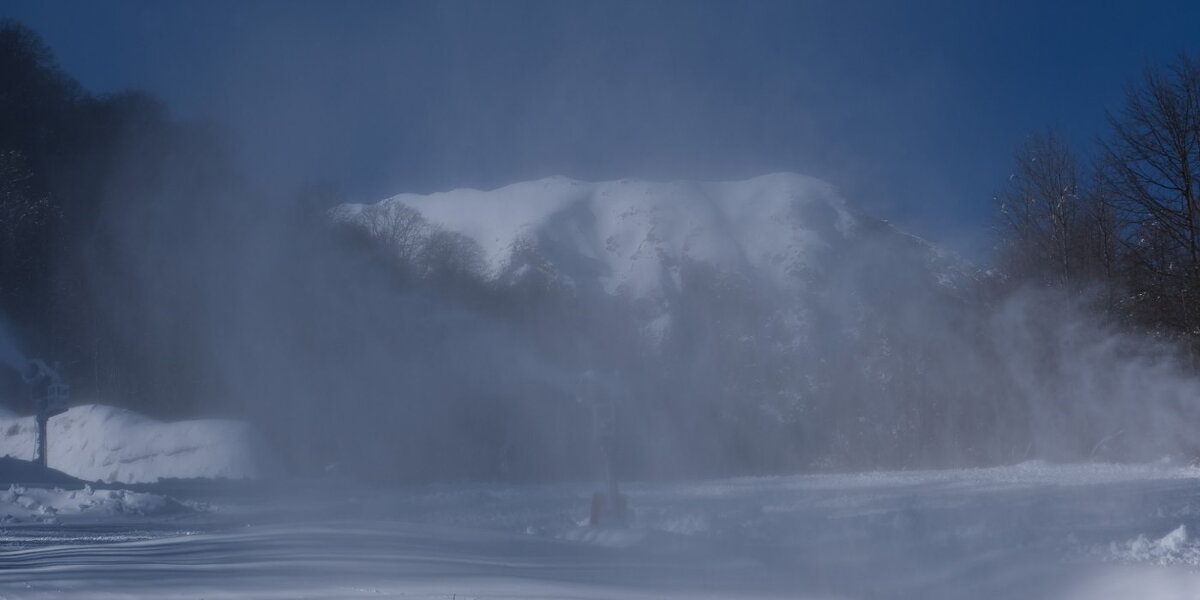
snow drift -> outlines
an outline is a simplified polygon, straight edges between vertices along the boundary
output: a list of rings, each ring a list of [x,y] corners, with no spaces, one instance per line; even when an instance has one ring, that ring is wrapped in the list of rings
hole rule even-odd
[[[151,482],[164,478],[258,478],[264,474],[266,456],[250,426],[239,421],[211,419],[163,423],[125,409],[93,404],[77,406],[49,420],[48,466],[83,480],[130,483]],[[0,412],[0,454],[27,460],[32,458],[36,429],[34,418]]]
[[[31,523],[55,524],[64,519],[102,519],[110,521],[119,516],[140,517],[192,512],[201,508],[199,504],[182,502],[169,497],[150,493],[120,490],[94,489],[87,485],[79,489],[45,488],[32,488],[11,484],[6,490],[0,490],[0,524]]]

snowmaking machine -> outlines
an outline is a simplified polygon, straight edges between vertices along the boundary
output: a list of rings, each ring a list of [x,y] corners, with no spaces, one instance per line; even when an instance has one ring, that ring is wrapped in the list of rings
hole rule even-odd
[[[592,497],[589,524],[593,526],[608,526],[623,527],[628,524],[628,509],[626,497],[619,492],[616,465],[618,446],[616,410],[617,398],[623,392],[615,380],[598,376],[596,372],[589,370],[584,374],[582,384],[584,401],[591,406],[592,413],[593,433],[599,452],[599,456],[605,480],[605,490],[595,492]]]
[[[43,467],[47,467],[47,426],[49,418],[67,411],[69,399],[69,388],[60,374],[61,367],[57,362],[53,369],[40,359],[30,359],[22,370],[22,379],[31,386],[31,394],[36,410],[37,435],[34,458],[34,462]]]

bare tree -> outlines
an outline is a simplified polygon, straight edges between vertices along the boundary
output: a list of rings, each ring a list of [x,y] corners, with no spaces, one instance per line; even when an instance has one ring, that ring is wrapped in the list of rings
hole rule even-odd
[[[428,237],[421,251],[420,259],[424,277],[447,282],[461,282],[482,277],[487,269],[482,249],[474,240],[460,233],[436,228]]]
[[[1014,170],[1007,185],[997,197],[1005,267],[1017,278],[1032,278],[1042,283],[1053,285],[1070,285],[1079,277],[1083,262],[1079,243],[1084,231],[1083,225],[1091,213],[1085,205],[1086,198],[1081,188],[1080,170],[1077,159],[1065,141],[1053,132],[1031,134],[1014,156]]]
[[[433,231],[429,224],[416,209],[398,202],[391,202],[367,206],[363,212],[365,229],[371,240],[380,246],[383,251],[394,261],[394,266],[403,271],[408,272],[414,270],[416,261],[420,258]]]
[[[1200,340],[1200,64],[1185,54],[1165,70],[1148,67],[1140,84],[1128,87],[1122,112],[1109,117],[1113,135],[1103,144],[1102,174],[1122,224],[1123,239],[1135,270],[1135,296],[1141,303],[1141,313],[1157,327],[1175,331]]]
[[[1102,284],[1104,309],[1109,312],[1117,311],[1127,285],[1126,261],[1120,236],[1121,222],[1118,218],[1112,193],[1105,187],[1100,176],[1093,172],[1092,183],[1085,193],[1082,239],[1083,261],[1082,269],[1089,280]]]

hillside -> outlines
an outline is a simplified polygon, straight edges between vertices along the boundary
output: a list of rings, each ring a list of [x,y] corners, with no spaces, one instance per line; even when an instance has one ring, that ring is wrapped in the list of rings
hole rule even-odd
[[[850,208],[834,187],[818,179],[791,173],[779,173],[736,182],[651,182],[636,180],[585,182],[559,177],[510,185],[491,191],[464,189],[426,195],[402,194],[380,201],[381,206],[401,204],[414,208],[432,223],[467,236],[480,245],[494,276],[511,264],[513,249],[523,242],[534,242],[563,273],[582,281],[595,276],[607,293],[625,292],[640,297],[663,293],[664,281],[682,259],[710,263],[726,270],[749,270],[779,286],[795,286],[823,266],[821,258],[855,239],[876,235],[884,228],[897,242],[918,245],[929,254],[930,265],[947,277],[959,276],[966,266],[930,244],[924,243]],[[359,219],[365,206],[350,204],[337,211],[340,218]]]
[[[908,282],[909,276],[953,290],[961,280],[973,276],[970,266],[944,250],[852,209],[833,186],[813,178],[787,172],[736,182],[654,182],[627,180],[590,183],[559,177],[515,184],[489,191],[465,189],[427,195],[401,194],[382,201],[375,208],[411,207],[436,227],[467,236],[480,247],[488,276],[494,279],[518,279],[529,270],[548,266],[557,280],[580,292],[624,297],[649,307],[648,319],[661,327],[672,315],[672,300],[684,291],[683,270],[698,264],[751,283],[761,290],[794,295],[823,293],[822,285],[839,280],[838,270],[862,259],[864,251],[902,268]],[[336,212],[337,218],[350,221],[368,219],[364,205],[345,205]]]
[[[484,191],[465,189],[427,195],[401,194],[372,205],[344,205],[333,211],[334,220],[362,229],[413,264],[437,255],[427,250],[449,234],[464,263],[474,264],[489,293],[513,299],[514,310],[495,309],[492,316],[510,322],[540,349],[544,378],[567,388],[580,372],[597,368],[631,390],[629,435],[642,441],[629,443],[658,458],[674,454],[671,470],[693,462],[736,473],[745,462],[767,470],[828,467],[883,459],[919,462],[944,451],[943,433],[918,441],[923,424],[903,416],[922,400],[906,394],[917,367],[959,350],[943,344],[938,332],[963,313],[976,271],[955,255],[852,208],[829,183],[785,172],[738,182],[584,182],[557,177]],[[877,437],[885,426],[890,450],[851,448],[862,437]],[[811,427],[816,415],[828,416],[833,426]],[[950,383],[945,393],[958,393],[958,384]]]

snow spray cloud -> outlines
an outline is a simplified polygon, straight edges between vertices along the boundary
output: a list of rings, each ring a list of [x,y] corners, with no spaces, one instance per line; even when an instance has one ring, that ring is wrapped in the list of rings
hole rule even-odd
[[[130,140],[106,206],[104,240],[116,253],[92,264],[92,278],[102,284],[105,326],[127,350],[121,359],[143,384],[102,390],[115,401],[158,412],[230,414],[253,420],[294,473],[334,472],[391,481],[500,477],[530,479],[565,476],[591,448],[570,441],[586,437],[590,423],[569,388],[570,379],[520,333],[516,323],[495,316],[511,309],[511,300],[479,280],[473,243],[449,232],[415,228],[413,262],[401,264],[377,250],[377,241],[330,220],[327,209],[338,201],[329,189],[316,187],[277,197],[259,192],[245,182],[210,138],[171,127],[150,137]]]
[[[21,369],[25,363],[25,359],[23,354],[20,350],[16,339],[4,318],[0,315],[0,366],[9,367],[16,369]]]
[[[580,183],[557,178],[491,191],[403,197],[376,206],[343,206],[326,190],[308,190],[299,200],[261,195],[190,152],[152,153],[168,157],[155,188],[120,191],[110,226],[123,251],[120,263],[134,278],[97,277],[134,291],[110,306],[110,319],[150,356],[154,403],[189,394],[204,408],[253,418],[297,472],[331,471],[394,480],[587,477],[594,472],[596,416],[607,409],[618,422],[623,467],[636,477],[686,476],[821,469],[909,468],[1051,459],[1142,459],[1191,451],[1183,424],[1191,418],[1197,386],[1170,362],[1170,349],[1112,330],[1078,304],[1048,294],[1016,293],[997,302],[979,301],[982,274],[938,248],[855,211],[828,185],[790,174],[727,184]],[[621,398],[590,398],[581,380],[584,372],[601,372]],[[197,168],[213,169],[221,186],[174,188]],[[474,221],[495,224],[500,214],[513,230],[475,228]],[[129,163],[141,172],[154,157],[142,153]]]
[[[514,292],[525,310],[546,320],[520,322],[519,336],[566,371],[601,365],[628,387],[622,404],[625,457],[645,474],[689,475],[818,469],[901,468],[991,464],[1040,458],[1060,460],[1142,460],[1192,452],[1187,429],[1200,386],[1173,361],[1173,348],[1112,328],[1078,297],[1026,290],[997,296],[987,294],[988,277],[949,253],[854,210],[828,185],[791,174],[726,184],[586,183],[555,179],[516,185],[492,192],[461,191],[433,196],[403,195],[375,206],[345,206],[339,217],[379,234],[402,208],[416,218],[423,210],[453,232],[469,232],[495,256],[491,284]],[[490,217],[488,206],[504,206],[507,226]],[[583,351],[563,339],[585,340]]]
[[[1003,361],[1000,365],[1008,376],[1009,395],[1023,402],[1029,424],[1031,456],[1063,460],[1152,460],[1170,458],[1193,460],[1200,448],[1190,425],[1200,416],[1200,382],[1188,370],[1179,347],[1143,335],[1122,330],[1086,304],[1085,298],[1042,291],[1026,290],[1016,292],[990,314],[986,325],[991,344]]]
[[[687,252],[666,254],[662,295],[650,300],[603,287],[596,255],[556,252],[598,231],[595,211],[564,212],[553,235],[520,240],[498,268],[481,268],[489,240],[423,215],[379,215],[379,224],[330,221],[327,210],[347,200],[371,201],[394,192],[489,187],[557,174],[586,178],[736,179],[795,167],[831,173],[830,160],[852,162],[839,142],[796,147],[789,139],[843,139],[820,123],[859,122],[871,109],[824,120],[791,100],[820,98],[838,79],[828,74],[798,82],[756,65],[763,48],[751,47],[739,63],[711,44],[732,21],[719,14],[637,3],[631,19],[597,6],[569,15],[551,3],[518,10],[492,4],[399,5],[403,19],[363,19],[351,10],[314,18],[308,5],[255,22],[227,44],[204,43],[205,53],[228,51],[228,70],[203,92],[249,140],[244,148],[258,183],[249,183],[220,135],[181,123],[131,135],[106,195],[105,249],[92,266],[112,344],[131,376],[112,379],[110,401],[176,414],[225,413],[252,418],[296,472],[346,472],[385,480],[590,477],[595,409],[582,399],[581,373],[598,371],[630,390],[619,412],[626,466],[645,476],[976,464],[1037,458],[1140,458],[1158,452],[1184,453],[1179,432],[1192,388],[1157,346],[1114,332],[1069,302],[1017,296],[992,305],[973,297],[979,275],[932,247],[828,199],[797,203],[788,217],[797,238],[746,235],[736,241],[775,242],[774,253],[788,256],[799,240],[813,243],[787,286],[766,285],[760,272],[734,260],[721,265]],[[743,25],[754,31],[777,24],[755,40],[804,40],[788,20],[760,14]],[[663,76],[708,63],[724,65],[728,88]],[[295,181],[338,178],[357,194],[347,199],[320,187],[288,193]],[[679,222],[621,232],[652,247]],[[586,28],[598,15],[620,25],[612,37]],[[686,39],[667,39],[681,18],[697,32]],[[1131,400],[1148,392],[1155,410],[1139,411]],[[877,183],[876,193],[893,184],[885,177],[839,177]],[[877,123],[867,123],[863,138],[879,148]],[[876,70],[826,67],[831,73],[856,72],[873,80]]]
[[[1022,289],[999,294],[988,275],[956,260],[940,263],[894,251],[885,236],[858,241],[835,258],[817,304],[819,320],[830,325],[814,329],[810,343],[820,350],[809,361],[828,364],[815,379],[822,384],[805,388],[818,405],[807,414],[818,424],[808,432],[808,440],[822,440],[809,454],[828,457],[828,465],[842,468],[909,467],[993,464],[1035,459],[1137,461],[1172,457],[1188,460],[1197,450],[1187,424],[1195,420],[1200,383],[1180,364],[1178,349],[1143,335],[1121,330],[1089,305],[1089,295]],[[943,251],[930,247],[933,257],[952,258]]]
[[[388,480],[585,478],[595,473],[597,416],[609,410],[620,431],[622,468],[635,477],[662,477],[828,469],[903,468],[990,464],[1040,458],[1138,460],[1191,452],[1186,429],[1199,387],[1172,364],[1170,349],[1112,329],[1080,305],[1050,294],[1018,293],[994,302],[979,301],[983,275],[952,255],[852,209],[829,185],[792,174],[728,184],[579,183],[557,178],[499,190],[402,197],[377,205],[334,207],[340,199],[321,190],[303,193],[304,202],[266,197],[238,185],[208,190],[200,198],[182,189],[149,203],[130,192],[113,227],[121,240],[139,240],[123,258],[138,276],[111,313],[157,357],[155,402],[170,400],[183,380],[202,407],[251,417],[298,472],[337,472]],[[620,398],[591,398],[582,378],[588,372],[599,372]],[[494,225],[499,205],[512,230],[471,226],[480,219]],[[625,282],[612,279],[623,272],[645,275]],[[193,158],[164,170],[196,168]]]
[[[0,314],[0,408],[6,405],[10,408],[23,407],[26,392],[21,373],[27,360],[21,349],[21,345],[4,317]]]

